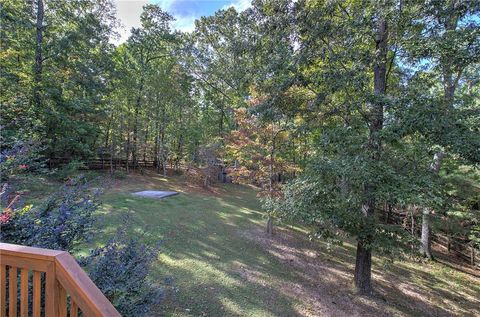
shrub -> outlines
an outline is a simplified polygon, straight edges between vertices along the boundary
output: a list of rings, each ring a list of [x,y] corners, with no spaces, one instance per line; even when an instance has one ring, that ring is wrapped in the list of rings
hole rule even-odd
[[[114,179],[125,179],[127,175],[125,171],[119,170],[115,170],[112,175]]]
[[[97,179],[89,181],[83,174],[72,178],[79,165],[75,163],[65,168],[63,176],[69,179],[58,191],[48,197],[45,202],[37,206],[25,205],[17,203],[19,195],[15,195],[15,201],[6,197],[11,195],[11,190],[6,182],[0,185],[0,198],[4,199],[7,207],[0,213],[0,241],[5,242],[54,249],[58,249],[72,252],[76,245],[85,241],[91,235],[94,219],[93,214],[99,205],[98,196],[101,190]],[[128,238],[124,231],[119,231],[115,237],[103,248],[94,249],[90,256],[81,260],[90,272],[91,278],[124,316],[146,316],[151,306],[159,301],[162,294],[160,288],[156,288],[148,281],[147,276],[158,253],[158,248],[147,247],[137,238]],[[10,176],[24,170],[21,164],[24,151],[20,148],[14,151],[4,152],[0,157],[0,168]]]
[[[0,151],[0,177],[2,182],[6,182],[10,177],[35,171],[43,168],[45,162],[40,159],[39,153],[41,149],[38,144],[25,142],[19,142],[10,148]]]
[[[85,167],[84,163],[80,161],[74,160],[73,160],[53,172],[52,174],[55,179],[62,181],[67,181],[74,178],[78,174],[80,169],[84,169]]]
[[[86,240],[91,232],[93,221],[93,213],[97,208],[99,204],[97,199],[100,192],[99,189],[92,190],[92,182],[87,182],[84,177],[80,175],[64,185],[55,193],[47,198],[45,202],[37,207],[27,206],[14,210],[6,210],[2,213],[4,221],[0,222],[0,237],[4,242],[70,251],[73,250],[74,246],[78,243]]]
[[[142,243],[139,238],[130,238],[124,231],[119,230],[115,236],[109,241],[105,247],[94,249],[89,257],[83,259],[79,262],[86,267],[90,277],[123,316],[144,316],[148,314],[152,305],[158,303],[162,296],[162,292],[160,288],[155,288],[148,280],[148,275],[157,256],[158,252],[158,248],[150,247]]]

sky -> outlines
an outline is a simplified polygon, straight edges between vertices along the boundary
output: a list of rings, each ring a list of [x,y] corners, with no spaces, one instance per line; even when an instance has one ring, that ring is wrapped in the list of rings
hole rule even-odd
[[[140,15],[144,5],[149,3],[158,4],[163,10],[168,12],[174,16],[176,20],[172,26],[175,29],[187,32],[194,30],[194,21],[202,16],[206,16],[213,15],[216,10],[234,7],[238,11],[242,11],[249,7],[251,0],[114,0],[117,10],[117,16],[123,26],[118,32],[120,33],[120,38],[112,42],[116,44],[122,43],[126,41],[130,33],[131,27],[140,27]]]

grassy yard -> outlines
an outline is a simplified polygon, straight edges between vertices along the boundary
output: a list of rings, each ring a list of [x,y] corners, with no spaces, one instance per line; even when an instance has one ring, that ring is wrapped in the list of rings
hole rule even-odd
[[[247,187],[228,184],[210,192],[188,184],[180,178],[163,178],[159,176],[141,176],[135,175],[119,181],[105,194],[98,231],[97,242],[105,241],[119,226],[127,226],[132,233],[143,235],[148,244],[162,241],[162,250],[151,278],[166,288],[166,297],[161,306],[155,308],[155,315],[180,316],[419,316],[475,316],[480,314],[480,278],[474,274],[463,273],[439,263],[423,264],[408,262],[396,263],[385,268],[382,259],[375,259],[374,272],[375,286],[378,293],[374,299],[354,296],[351,285],[354,260],[354,247],[348,243],[330,251],[321,243],[307,241],[299,230],[289,229],[279,229],[273,238],[267,238],[263,232],[265,220],[261,213],[255,191]],[[131,192],[146,189],[164,189],[181,191],[180,195],[158,200],[133,196]],[[129,215],[127,222],[124,215]]]
[[[168,178],[153,175],[149,176],[131,175],[123,180],[119,180],[104,194],[94,244],[102,244],[120,227],[124,227],[132,234],[142,235],[147,243],[162,243],[161,253],[150,278],[166,289],[164,301],[152,312],[151,316],[480,316],[480,272],[474,271],[464,273],[441,263],[424,264],[405,261],[385,266],[383,259],[374,258],[374,284],[377,294],[372,298],[355,296],[351,284],[355,250],[350,243],[328,250],[322,242],[310,242],[299,229],[278,229],[272,239],[264,234],[264,221],[254,189],[229,183],[210,192],[189,184],[180,177]],[[158,200],[133,196],[132,192],[147,189],[180,190],[180,195]]]

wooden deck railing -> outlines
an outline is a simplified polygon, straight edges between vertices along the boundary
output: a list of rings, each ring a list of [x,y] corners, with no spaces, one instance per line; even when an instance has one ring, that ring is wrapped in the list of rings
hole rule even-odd
[[[66,316],[77,317],[81,311],[83,316],[121,316],[118,312],[91,280],[68,252],[28,247],[24,246],[0,243],[0,317],[32,316],[37,317],[44,316],[49,317]]]

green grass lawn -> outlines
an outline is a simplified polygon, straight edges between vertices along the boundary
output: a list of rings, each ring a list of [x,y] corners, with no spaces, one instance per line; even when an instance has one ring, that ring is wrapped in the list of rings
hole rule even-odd
[[[148,243],[162,242],[161,254],[151,277],[161,283],[166,278],[172,277],[173,282],[167,288],[167,297],[160,307],[155,308],[165,314],[177,316],[212,316],[235,315],[250,316],[295,315],[296,301],[281,294],[272,289],[254,282],[245,283],[242,277],[242,267],[252,268],[272,279],[287,279],[292,278],[280,262],[265,253],[263,249],[247,240],[239,238],[239,233],[244,229],[263,225],[264,220],[254,191],[244,186],[233,185],[223,186],[217,194],[188,189],[178,181],[168,181],[162,177],[141,178],[123,180],[105,195],[99,234],[96,242],[104,241],[120,226],[127,226],[131,233],[142,235]],[[179,195],[160,200],[132,196],[131,192],[150,188],[179,190],[184,192]],[[126,223],[124,215],[129,215],[129,219]]]
[[[152,281],[165,289],[165,300],[152,310],[151,316],[480,316],[480,271],[463,272],[438,262],[429,264],[406,261],[385,265],[384,259],[374,258],[373,274],[376,297],[356,297],[351,284],[355,259],[355,247],[349,243],[329,250],[324,243],[309,241],[299,228],[277,228],[272,239],[264,233],[265,221],[255,191],[249,187],[231,184],[220,185],[211,191],[206,191],[185,181],[182,177],[166,178],[153,174],[149,176],[129,175],[125,180],[117,180],[102,197],[103,204],[98,214],[94,241],[83,248],[83,254],[90,248],[104,243],[122,226],[132,235],[139,235],[149,244],[161,243],[161,252],[150,275]],[[161,200],[133,196],[132,192],[146,189],[175,190],[182,194]],[[50,191],[56,186],[46,181],[44,187],[31,186],[30,196],[36,201],[42,191]]]
[[[104,195],[96,243],[101,243],[114,233],[119,226],[124,226],[133,234],[142,235],[147,243],[162,242],[162,250],[150,278],[166,289],[166,299],[154,310],[153,315],[182,316],[422,316],[452,316],[456,315],[475,316],[479,311],[480,279],[438,263],[426,265],[407,261],[384,267],[383,259],[375,259],[374,272],[375,286],[378,293],[375,298],[363,298],[354,295],[351,285],[355,248],[349,243],[329,251],[322,242],[310,242],[297,230],[278,229],[274,238],[270,239],[263,232],[265,221],[255,191],[249,187],[230,184],[221,186],[210,192],[189,184],[181,178],[165,178],[158,176],[141,176],[137,175],[118,182]],[[132,196],[132,192],[146,189],[178,190],[182,194],[161,200]],[[168,285],[164,283],[166,277],[172,280]]]

